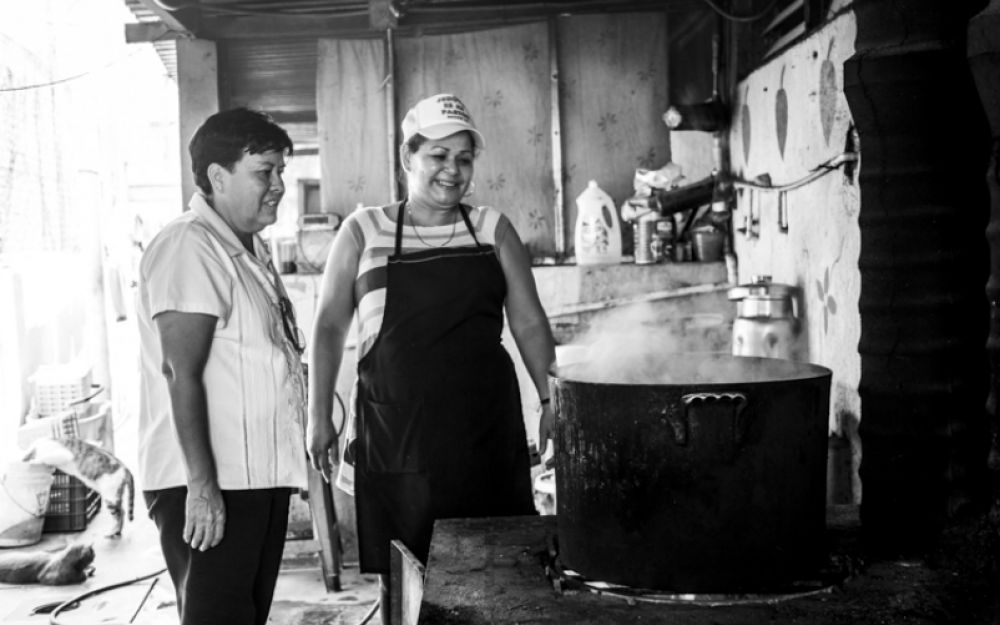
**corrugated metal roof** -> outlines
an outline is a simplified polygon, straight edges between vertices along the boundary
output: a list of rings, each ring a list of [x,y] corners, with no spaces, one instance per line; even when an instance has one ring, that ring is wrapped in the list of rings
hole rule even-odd
[[[165,39],[158,41],[153,41],[153,45],[166,70],[171,77],[176,81],[177,75],[176,46],[173,39]],[[159,16],[148,9],[144,3],[140,0],[124,0],[126,6],[135,17],[137,22],[153,24],[161,21]]]
[[[298,145],[313,146],[316,140],[316,96],[317,40],[321,37],[383,37],[383,31],[372,28],[369,19],[369,0],[122,0],[140,24],[151,25],[132,40],[151,41],[168,73],[177,79],[176,37],[192,35],[216,41],[219,67],[220,107],[243,105],[269,111],[292,135]],[[703,0],[548,0],[544,2],[485,0],[382,0],[384,7],[392,6],[399,12],[399,36],[466,31],[546,19],[546,16],[567,13],[594,13],[636,10],[677,12],[701,4]]]

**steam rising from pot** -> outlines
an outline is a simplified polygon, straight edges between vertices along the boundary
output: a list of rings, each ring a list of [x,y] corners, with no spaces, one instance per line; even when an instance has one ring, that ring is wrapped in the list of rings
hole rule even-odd
[[[802,363],[775,359],[733,356],[728,352],[695,351],[698,342],[685,335],[693,325],[657,315],[657,309],[646,302],[614,309],[598,317],[582,335],[568,345],[559,346],[557,377],[591,383],[660,385],[665,384],[726,384],[801,379],[815,375]]]

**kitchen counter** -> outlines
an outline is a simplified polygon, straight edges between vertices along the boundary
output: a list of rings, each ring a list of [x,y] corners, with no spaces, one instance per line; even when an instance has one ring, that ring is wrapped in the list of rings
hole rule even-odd
[[[532,267],[541,302],[550,316],[557,316],[566,311],[575,310],[582,306],[674,293],[682,294],[688,291],[727,285],[727,273],[725,264],[721,262],[706,262],[664,263],[641,265],[630,263],[595,265],[543,265]]]

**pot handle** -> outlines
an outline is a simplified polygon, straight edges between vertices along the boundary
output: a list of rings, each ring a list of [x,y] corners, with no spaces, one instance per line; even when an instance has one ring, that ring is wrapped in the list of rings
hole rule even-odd
[[[747,398],[745,394],[740,392],[722,392],[718,393],[706,392],[684,394],[681,398],[684,408],[681,416],[674,412],[668,412],[668,421],[673,431],[675,442],[680,446],[686,445],[688,439],[689,423],[689,411],[692,404],[710,402],[733,402],[733,434],[734,442],[737,446],[742,442],[746,432],[747,421],[743,416],[744,409],[747,405]]]

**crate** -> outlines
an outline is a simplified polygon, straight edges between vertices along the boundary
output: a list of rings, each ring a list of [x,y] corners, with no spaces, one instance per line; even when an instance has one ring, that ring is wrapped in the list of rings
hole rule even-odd
[[[19,448],[26,450],[39,438],[51,438],[55,439],[74,438],[97,443],[104,449],[113,453],[114,449],[114,430],[111,415],[111,402],[96,402],[85,402],[92,414],[83,413],[65,412],[52,416],[26,419],[24,424],[19,427],[17,437]]]
[[[63,365],[44,365],[39,367],[31,378],[34,389],[33,397],[35,409],[40,416],[52,415],[64,410],[73,402],[84,398],[92,393],[92,373],[90,368],[79,364],[67,364]]]
[[[43,532],[72,532],[85,530],[102,505],[99,493],[90,489],[78,479],[57,470],[54,473],[53,483],[50,489],[49,500],[43,527]]]

